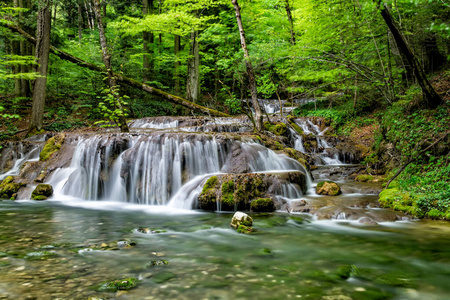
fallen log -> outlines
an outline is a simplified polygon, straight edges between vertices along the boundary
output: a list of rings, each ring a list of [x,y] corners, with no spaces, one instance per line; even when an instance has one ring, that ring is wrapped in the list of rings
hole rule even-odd
[[[122,75],[114,72],[112,73],[117,79],[117,81],[127,85],[141,90],[151,94],[159,96],[173,103],[208,115],[222,117],[230,117],[230,115],[196,104],[185,99],[168,93],[150,86],[146,84]],[[85,61],[50,45],[50,52],[62,59],[73,63],[79,66],[95,71],[103,73],[107,72],[105,68]],[[29,43],[36,44],[36,39],[32,36],[20,28],[11,24],[4,23],[0,23],[0,25],[9,29],[13,32],[17,33],[24,37]]]

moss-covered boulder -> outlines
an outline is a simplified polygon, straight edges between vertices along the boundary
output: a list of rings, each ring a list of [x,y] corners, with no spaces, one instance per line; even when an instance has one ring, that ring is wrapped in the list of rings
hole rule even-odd
[[[119,290],[128,290],[133,288],[137,286],[139,282],[140,281],[136,278],[130,277],[131,278],[118,279],[120,280],[107,281],[100,284],[100,285],[96,287],[96,290],[100,292],[115,292]]]
[[[358,175],[355,179],[356,181],[361,182],[369,182],[374,180],[374,177],[371,175]]]
[[[17,183],[13,181],[15,180],[13,176],[7,176],[0,184],[0,199],[8,199],[15,200],[15,196],[21,187],[25,186],[25,184],[21,183]]]
[[[242,225],[247,227],[251,227],[253,223],[253,219],[248,215],[242,212],[236,212],[233,216],[231,221],[230,226],[236,229],[240,226]]]
[[[31,198],[34,200],[45,200],[53,194],[53,189],[51,185],[47,184],[38,184],[36,188],[33,191],[31,195]]]
[[[44,147],[39,156],[40,156],[40,161],[46,161],[57,152],[59,151],[65,139],[65,134],[61,133],[49,139],[46,143]]]
[[[260,198],[268,198],[275,199],[275,197],[283,187],[289,184],[296,187],[301,192],[306,192],[306,177],[303,172],[295,171],[297,172],[275,173],[224,174],[213,176],[206,181],[197,201],[197,208],[207,210],[215,210],[228,211],[247,210],[251,210],[251,202]],[[282,206],[276,206],[280,203],[274,203],[276,209]]]
[[[339,185],[332,181],[322,181],[324,182],[319,182],[316,187],[316,193],[320,195],[324,195],[335,196],[341,194],[341,189]]]
[[[275,207],[274,203],[271,198],[259,198],[252,201],[250,206],[250,210],[254,212],[271,212],[275,211]]]

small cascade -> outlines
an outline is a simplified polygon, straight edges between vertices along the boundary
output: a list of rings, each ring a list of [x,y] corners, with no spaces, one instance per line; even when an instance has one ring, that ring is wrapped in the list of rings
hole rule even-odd
[[[321,130],[320,126],[312,122],[309,118],[305,120],[299,118],[294,121],[303,131],[303,137],[295,132],[290,134],[293,138],[294,144],[295,149],[304,153],[308,153],[316,158],[316,164],[321,165],[341,165],[345,163],[340,159],[339,153],[333,148],[333,146],[324,134],[328,129],[327,127]],[[308,144],[308,147],[305,147],[305,144]]]
[[[4,147],[4,151],[1,152],[0,161],[0,172],[2,171],[5,173],[0,173],[0,181],[9,176],[17,176],[25,163],[31,161],[39,161],[39,154],[42,149],[43,145],[39,143],[37,144],[26,143],[18,142],[10,142]]]

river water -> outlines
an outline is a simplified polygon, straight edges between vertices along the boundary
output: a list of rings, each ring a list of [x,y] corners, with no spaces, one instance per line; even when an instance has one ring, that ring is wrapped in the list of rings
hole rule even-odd
[[[370,226],[344,220],[317,221],[308,215],[282,213],[253,215],[257,233],[250,235],[238,234],[228,226],[233,214],[192,211],[165,211],[160,208],[149,206],[143,211],[141,206],[92,202],[82,202],[63,205],[57,200],[37,203],[26,201],[15,202],[5,201],[0,203],[0,228],[2,228],[0,246],[0,299],[90,299],[178,299],[439,299],[449,299],[450,265],[450,228],[447,223],[420,221],[388,222]],[[93,289],[102,281],[133,277],[142,280],[135,289],[113,293],[100,293]],[[116,250],[90,250],[89,247],[125,240],[137,243],[133,248]],[[151,261],[168,260],[168,265],[151,266]],[[141,226],[156,231],[146,234],[135,230]]]
[[[327,130],[308,119],[295,120],[304,133],[300,135],[291,130],[291,146],[311,156],[317,166],[310,176],[300,164],[245,137],[245,132],[252,129],[239,119],[218,119],[211,123],[189,118],[169,119],[136,120],[131,126],[136,132],[128,135],[108,134],[70,138],[65,143],[68,149],[60,150],[62,162],[44,182],[54,185],[55,193],[48,201],[0,201],[0,299],[303,299],[343,300],[376,299],[450,299],[450,227],[447,222],[413,220],[402,214],[377,207],[381,183],[361,183],[348,178],[356,169],[353,156],[335,150],[336,138],[326,135]],[[252,213],[256,232],[249,235],[239,234],[229,226],[233,212],[208,212],[192,209],[206,178],[216,173],[285,172],[293,170],[306,173],[308,190],[304,193],[293,185],[283,186],[276,196],[284,203],[277,212],[268,214]],[[18,144],[2,154],[1,172],[9,162],[9,170],[0,174],[25,176],[26,163],[33,165],[42,146],[42,140],[32,144]],[[98,288],[103,282],[131,277],[139,278],[138,286],[128,291],[99,292]],[[314,186],[322,180],[333,180],[342,187],[342,196],[316,196]],[[29,199],[35,183],[31,183],[18,199]],[[226,136],[230,132],[243,135],[241,140]],[[244,155],[246,159],[232,162],[236,155]],[[215,136],[198,132],[220,132]]]

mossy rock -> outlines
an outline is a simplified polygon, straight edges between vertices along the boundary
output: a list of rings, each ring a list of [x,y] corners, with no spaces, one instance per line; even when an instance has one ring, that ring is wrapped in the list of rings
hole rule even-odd
[[[256,212],[271,212],[275,211],[275,206],[271,198],[259,198],[252,201],[250,207],[251,211]]]
[[[34,200],[45,200],[53,194],[53,189],[51,185],[47,184],[38,184],[36,188],[33,191],[31,197]]]
[[[216,202],[217,200],[216,191],[218,183],[218,177],[216,176],[212,176],[206,181],[201,193],[200,194],[198,198],[198,206],[200,209],[211,210],[215,210],[216,208]]]
[[[7,176],[0,184],[0,199],[9,199],[14,200],[15,198],[17,193],[21,187],[25,186],[25,184],[19,183],[15,183],[14,181],[14,177],[12,176]]]
[[[375,180],[373,179],[375,178],[371,175],[358,175],[355,179],[356,181],[361,182],[367,182]]]
[[[40,161],[46,161],[55,153],[59,151],[65,139],[65,134],[58,134],[47,141],[44,147],[39,156],[40,156]]]
[[[129,290],[137,286],[139,282],[140,281],[136,278],[130,277],[131,278],[118,279],[120,280],[107,281],[102,283],[98,286],[96,288],[97,291],[102,292],[115,292],[119,290]]]
[[[326,195],[333,196],[340,195],[341,193],[341,189],[339,185],[332,181],[322,181],[324,182],[319,182],[316,187],[316,193],[320,195]]]
[[[345,266],[341,266],[337,269],[335,274],[340,278],[343,279],[347,279],[351,277],[352,276],[357,276],[358,274],[358,270],[356,266],[354,265],[343,265]]]
[[[267,122],[264,122],[264,126],[265,130],[270,132],[276,135],[281,136],[286,136],[287,134],[287,126],[286,124],[281,122],[279,123],[274,124],[274,125],[269,122],[265,121]]]
[[[253,219],[248,215],[242,212],[236,212],[233,216],[231,221],[230,226],[237,229],[241,225],[243,225],[247,227],[251,227],[253,223]]]

